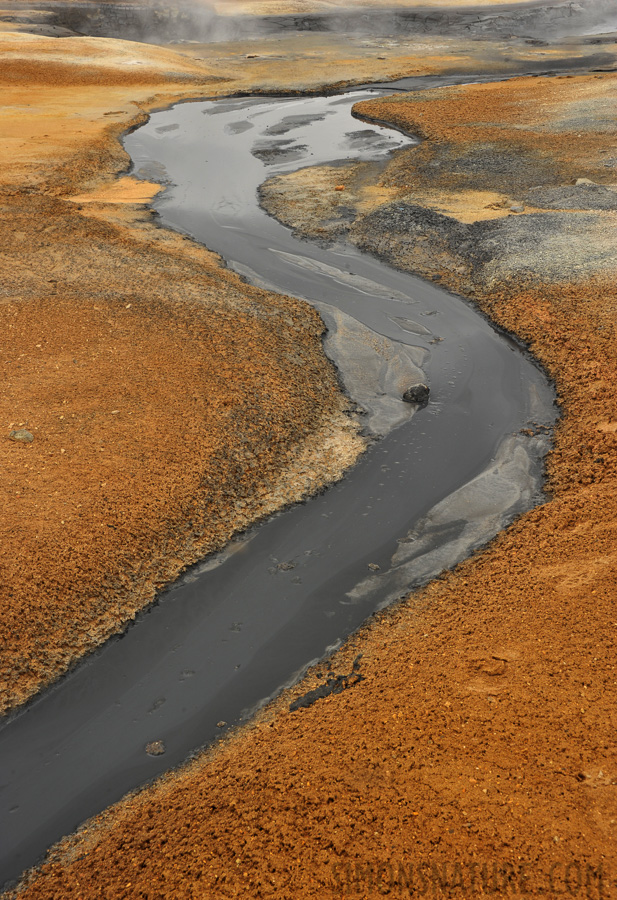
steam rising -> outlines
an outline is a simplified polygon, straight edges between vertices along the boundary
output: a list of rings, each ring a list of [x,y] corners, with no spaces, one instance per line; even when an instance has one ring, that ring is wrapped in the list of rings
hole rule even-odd
[[[617,31],[617,5],[614,0],[595,0],[595,2],[585,4],[590,8],[584,12],[594,20],[589,22],[589,27],[586,32],[587,34],[610,33]]]
[[[186,41],[201,43],[257,39],[273,35],[298,31],[332,32],[342,35],[369,35],[376,37],[403,35],[409,37],[425,35],[454,36],[519,37],[551,41],[562,37],[592,35],[617,30],[617,0],[547,0],[536,2],[477,6],[423,7],[419,5],[389,8],[352,5],[324,8],[323,0],[315,0],[308,12],[293,12],[293,5],[282,2],[281,13],[264,15],[261,0],[216,0],[212,6],[203,0],[187,0],[166,4],[156,1],[149,4],[72,2],[57,11],[59,24],[85,34],[130,39],[162,44]]]

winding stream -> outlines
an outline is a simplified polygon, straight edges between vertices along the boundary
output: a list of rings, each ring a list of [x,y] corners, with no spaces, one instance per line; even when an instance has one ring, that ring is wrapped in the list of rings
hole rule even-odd
[[[531,360],[461,299],[345,247],[326,248],[299,240],[259,208],[255,190],[267,176],[306,165],[351,158],[380,160],[411,141],[407,136],[351,119],[350,106],[370,93],[366,90],[332,97],[239,99],[183,104],[153,115],[148,124],[125,139],[138,175],[173,185],[154,203],[163,223],[195,236],[254,282],[316,302],[331,330],[326,344],[350,392],[366,410],[367,426],[381,437],[343,481],[309,502],[282,513],[232,543],[227,550],[193,569],[118,639],[113,640],[1,728],[0,739],[3,772],[0,881],[4,883],[38,860],[50,844],[133,788],[181,761],[222,732],[217,723],[237,724],[341,641],[375,611],[464,557],[541,497],[541,462],[549,438],[518,433],[532,422],[549,427],[556,417],[551,386]],[[431,404],[417,412],[400,400],[401,388],[421,378],[431,384]],[[165,755],[147,756],[145,744],[163,740]],[[391,362],[370,349],[376,334]]]

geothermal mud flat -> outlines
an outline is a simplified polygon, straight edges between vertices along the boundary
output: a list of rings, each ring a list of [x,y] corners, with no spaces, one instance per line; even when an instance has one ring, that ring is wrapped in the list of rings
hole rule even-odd
[[[226,552],[193,571],[119,640],[106,647],[6,725],[0,735],[0,751],[11,777],[5,796],[7,839],[2,854],[4,880],[17,876],[63,834],[218,735],[221,725],[237,725],[318,659],[335,648],[371,614],[462,559],[541,498],[541,463],[554,417],[553,394],[545,377],[530,359],[459,298],[342,246],[331,250],[302,242],[257,206],[257,189],[267,172],[285,172],[303,164],[355,159],[380,163],[410,139],[397,132],[356,122],[349,113],[353,104],[380,91],[354,91],[342,96],[267,100],[259,98],[182,105],[153,115],[149,123],[124,140],[139,176],[172,185],[156,205],[163,222],[196,237],[258,283],[314,300],[331,329],[325,343],[372,436],[381,439],[342,483],[236,541]],[[406,388],[425,379],[431,384],[431,402],[425,410],[401,401]],[[166,752],[149,755],[148,746]]]
[[[397,36],[415,34],[443,37],[448,35],[482,37],[526,35],[540,38],[610,31],[617,27],[617,18],[611,0],[578,0],[574,2],[531,0],[520,2],[430,2],[419,4],[394,1],[361,6],[353,2],[346,4],[296,3],[285,0],[264,5],[223,0],[209,4],[181,3],[170,4],[154,3],[150,4],[109,2],[103,3],[84,2],[40,4],[54,19],[55,27],[86,34],[160,43],[183,41],[259,41],[270,36],[288,32],[331,32],[348,36]]]
[[[279,255],[279,260],[282,259],[291,267],[291,271],[297,278],[299,273],[310,271],[312,273],[316,272],[325,279],[325,283],[332,281],[336,285],[335,289],[336,293],[340,293],[349,288],[350,282],[354,290],[359,291],[361,303],[356,300],[355,307],[370,306],[370,302],[366,304],[366,295],[375,292],[375,286],[376,282],[374,271],[358,270],[359,263],[354,258],[352,272],[345,271],[345,266],[341,265],[340,258],[337,262],[330,257],[325,259],[319,256],[315,256],[311,253],[306,252],[306,247],[303,251],[295,248],[286,247]],[[478,656],[479,661],[478,665],[478,680],[479,688],[476,684],[477,690],[486,690],[487,696],[491,703],[494,703],[495,694],[499,692],[499,688],[495,688],[495,679],[508,678],[508,667],[514,668],[517,657],[516,652],[521,653],[520,649],[516,650],[511,647],[495,647],[493,651],[488,653],[488,658],[485,660],[486,654]],[[393,314],[386,327],[392,329],[392,336],[397,335],[400,337],[401,330],[404,335],[412,335],[408,340],[421,342],[425,339],[427,344],[432,340],[435,340],[442,336],[441,331],[436,328],[432,329],[430,323],[428,328],[424,327],[430,332],[428,335],[414,334],[413,327],[418,325],[419,318],[423,321],[422,316],[416,316],[417,309],[413,306],[409,309],[405,309],[405,315],[395,315],[401,312],[400,305],[403,301],[399,298],[392,310]],[[282,558],[276,557],[270,560],[270,569],[274,570],[263,574],[263,581],[266,586],[264,593],[267,593],[267,587],[269,580],[277,578],[287,578],[289,581],[289,594],[291,594],[293,589],[291,585],[294,584],[293,579],[299,577],[296,573],[299,567],[294,557],[295,548],[290,548],[289,553],[281,554]],[[356,327],[350,328],[350,323],[343,315],[336,311],[331,311],[326,313],[344,332],[349,333],[350,329],[353,333],[356,342],[356,346],[362,348],[362,352],[366,353],[366,334],[361,329]],[[384,404],[386,408],[380,408],[378,398],[373,398],[374,406],[372,413],[374,423],[382,422],[382,431],[387,426],[388,419],[392,412],[392,406],[388,403]],[[386,567],[392,560],[392,556],[389,551],[384,553],[383,557],[375,558],[372,553],[359,558],[360,568],[364,568],[364,563],[370,558],[370,562],[374,564],[381,564],[381,573],[389,575],[393,573],[387,571]],[[284,156],[285,147],[276,146],[276,140],[273,144],[271,141],[269,146],[257,148],[261,155],[271,159],[276,157],[280,158],[282,150]],[[169,699],[158,694],[153,705],[157,708],[152,709],[150,715],[155,716],[159,710],[163,711]],[[448,532],[452,523],[452,517],[448,517],[448,508],[444,509],[445,515],[442,519],[438,519],[438,530],[441,525],[442,535],[444,530]],[[384,738],[383,730],[375,718],[371,715],[369,732],[375,732],[377,737]],[[320,716],[323,716],[323,711],[315,713],[308,712],[304,715],[308,717],[302,719],[302,731],[306,727],[303,723],[308,722],[321,721]],[[244,623],[236,620],[231,622],[232,636],[232,640],[238,635],[242,635]],[[370,575],[365,579],[361,579],[365,581],[364,588],[368,588],[368,593],[380,577],[379,573]],[[485,776],[477,775],[480,766],[476,766],[474,770],[466,780],[469,785],[477,785],[479,779]],[[188,668],[179,673],[182,677],[182,681],[190,683],[195,676],[195,671]],[[430,408],[417,414],[409,427],[414,426],[420,426],[422,421],[421,416],[429,416],[431,413]],[[587,763],[581,763],[582,774],[581,777],[577,777],[579,782],[584,783],[587,779],[592,777],[585,774],[590,765]],[[396,381],[396,377],[393,377],[391,371],[383,384],[386,388],[392,389]],[[410,646],[415,645],[413,640],[409,641],[409,635],[403,635],[403,642],[400,649],[404,646],[407,648],[406,652],[408,655]],[[426,363],[426,359],[420,360],[415,351],[418,347],[417,343],[411,358],[411,362],[415,365],[419,362]],[[245,549],[251,549],[251,545],[255,543],[255,539],[249,542],[248,548],[242,547],[242,541],[237,548],[239,557],[243,555]],[[416,564],[418,560],[418,555],[412,541],[411,551],[412,561],[412,566]],[[288,605],[287,607],[279,607],[274,609],[274,617],[278,616],[285,615],[285,611],[289,609]],[[367,660],[368,666],[364,670],[364,663],[361,663],[362,674],[367,676],[367,680],[365,685],[370,677],[370,660]],[[491,688],[479,683],[482,679],[487,680],[487,678],[493,678],[493,686]],[[449,635],[452,639],[452,643],[459,647],[459,652],[463,652],[463,645],[457,641],[455,635]],[[416,628],[418,624],[426,619],[426,615],[423,616],[423,612],[420,608],[416,621]],[[430,347],[423,347],[424,350],[430,349],[432,352],[440,348],[442,342],[438,342],[436,346],[431,343]],[[398,756],[399,760],[405,759],[407,755],[404,748],[399,748],[399,752]],[[443,739],[440,735],[441,726],[432,732],[439,742]],[[381,750],[380,748],[378,757],[383,758],[383,748],[388,742],[380,739]],[[396,287],[400,294],[405,296],[405,286],[399,283]],[[511,553],[509,563],[511,566],[513,559],[515,565],[518,558],[516,553]],[[357,531],[353,531],[353,526],[356,522],[352,522],[349,529],[351,537],[354,538]],[[423,755],[425,759],[433,758],[431,755],[432,751],[427,747],[427,752]],[[432,534],[428,542],[428,548],[425,544],[424,549],[430,551],[432,548]],[[336,341],[334,342],[336,352],[341,353],[341,359],[345,353],[341,350],[341,346],[336,347]],[[452,702],[449,698],[443,705],[448,709],[452,706]],[[481,624],[476,618],[475,626],[480,634],[481,628]],[[462,505],[463,509],[468,513],[468,508],[466,504],[468,498],[465,498]],[[402,546],[403,554],[395,553],[398,557],[397,561],[400,561],[402,556],[407,548]],[[431,371],[431,385],[439,383],[437,378],[433,379],[433,374]],[[235,130],[239,134],[246,133],[251,129],[247,129],[243,132],[242,127]],[[124,640],[129,640],[130,636],[137,633],[138,629],[134,629]],[[469,619],[473,619],[473,611],[470,607],[467,611],[469,615]],[[415,660],[415,664],[421,667],[423,660],[419,658]],[[162,124],[163,129],[174,122],[173,121],[168,121]],[[413,300],[416,295],[416,291],[411,292],[408,288],[407,295],[411,294],[415,295],[409,299]],[[430,705],[430,698],[426,698],[426,704],[422,704],[428,709]],[[464,578],[469,578],[470,569],[466,568]],[[362,820],[356,817],[356,820],[361,827],[365,826]],[[409,358],[408,356],[406,373],[412,371],[409,365]],[[432,594],[433,598],[439,594],[439,586]],[[261,810],[268,808],[268,804],[261,802]],[[422,298],[422,303],[424,300],[424,295],[422,295],[420,287],[417,294]],[[216,571],[216,575],[223,570],[225,566],[220,566]],[[403,426],[394,434],[400,433],[408,426]],[[346,698],[343,702],[344,706],[349,705],[350,701]],[[391,730],[386,729],[389,741],[391,737]],[[234,121],[242,123],[242,119],[236,116]],[[460,723],[455,725],[453,721],[452,727],[456,728],[460,728]],[[388,392],[386,389],[386,402],[393,399],[387,396]],[[395,484],[401,483],[399,478],[394,478]],[[460,370],[456,370],[451,374],[460,375]],[[245,263],[246,270],[253,267],[247,263]],[[429,626],[424,637],[429,637],[428,632],[431,630]],[[161,134],[170,134],[174,132],[173,131],[161,132]],[[412,534],[408,537],[417,538],[417,534]],[[442,626],[432,624],[437,630]],[[90,691],[92,685],[88,684],[86,689]],[[228,120],[227,125],[233,124],[233,120]],[[464,583],[466,587],[470,583],[466,579]],[[92,744],[99,750],[101,745]],[[165,698],[165,703],[159,703],[157,702]],[[456,396],[456,387],[451,396]],[[221,643],[230,643],[223,638]],[[510,771],[515,771],[510,762]],[[452,581],[456,588],[456,577]],[[554,846],[558,846],[557,841],[553,840]],[[279,521],[284,522],[284,518],[282,515]],[[231,113],[235,115],[235,111],[232,107]],[[483,601],[488,609],[488,604],[484,599]],[[521,619],[523,619],[523,611],[521,608]],[[260,687],[260,691],[264,691],[265,687]],[[165,762],[165,755],[160,760]],[[374,835],[374,828],[369,832]],[[369,404],[365,398],[364,402],[368,406]],[[429,323],[432,317],[427,316]],[[336,600],[341,596],[338,592]],[[552,753],[558,752],[551,748]],[[440,385],[446,391],[445,385]],[[410,577],[408,571],[405,577]],[[463,627],[462,621],[458,627]],[[431,311],[428,307],[424,311]],[[447,648],[442,652],[445,655]],[[366,397],[366,384],[364,387]],[[240,821],[245,821],[241,816]],[[351,846],[348,841],[346,846]],[[243,120],[245,124],[249,120]],[[430,364],[430,356],[427,364]],[[298,588],[297,583],[293,587]],[[421,651],[418,657],[422,657]],[[389,773],[383,773],[385,777]],[[185,622],[186,626],[191,623]],[[114,670],[113,664],[110,669]],[[381,346],[385,347],[388,345],[384,344]],[[313,776],[311,770],[311,781]],[[501,514],[502,513],[497,513],[497,517]],[[214,810],[212,810],[213,816],[214,819]],[[289,126],[289,121],[285,124]],[[453,535],[458,538],[458,534]],[[569,622],[570,627],[573,622]],[[469,648],[465,648],[466,653]],[[418,684],[423,684],[420,680]],[[494,719],[498,719],[497,714]],[[389,765],[394,765],[394,763],[389,763]],[[380,789],[384,786],[380,784]],[[333,803],[336,798],[332,798]],[[482,846],[487,846],[485,842]],[[368,357],[364,356],[365,361]],[[499,589],[498,584],[495,588]],[[480,762],[479,758],[475,761]],[[486,790],[494,789],[491,787]],[[174,668],[172,664],[172,673]],[[243,265],[241,261],[239,265]],[[429,420],[425,418],[425,422]],[[413,617],[413,609],[412,611],[412,619]],[[298,147],[295,151],[298,152]],[[230,223],[226,222],[227,226]],[[447,338],[448,342],[451,339]],[[452,536],[452,531],[449,535]],[[428,572],[430,575],[430,568]],[[409,709],[407,713],[409,716]],[[464,514],[461,518],[464,518]],[[513,540],[515,544],[515,538]],[[493,731],[493,734],[497,733]],[[299,846],[298,842],[295,842]]]

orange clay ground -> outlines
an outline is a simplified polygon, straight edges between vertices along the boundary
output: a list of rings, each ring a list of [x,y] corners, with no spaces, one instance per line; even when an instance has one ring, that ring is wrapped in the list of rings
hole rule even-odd
[[[153,226],[144,205],[158,188],[117,175],[129,165],[117,138],[152,110],[183,98],[254,89],[315,89],[323,84],[437,72],[455,65],[466,71],[497,67],[503,44],[483,41],[480,49],[455,40],[408,39],[396,43],[359,40],[346,43],[344,55],[335,36],[301,35],[264,43],[261,57],[249,59],[242,44],[182,45],[182,55],[163,47],[98,38],[51,38],[12,32],[0,34],[0,84],[4,103],[0,149],[0,269],[3,278],[2,415],[4,438],[0,443],[6,487],[0,521],[4,572],[1,608],[0,712],[10,709],[62,674],[73,660],[119,630],[153,599],[155,589],[239,529],[285,502],[296,500],[340,475],[362,449],[337,388],[336,377],[320,351],[321,324],[309,307],[248,288],[227,272],[208,251]],[[534,47],[518,46],[509,57],[515,67],[533,58]],[[10,431],[30,428],[33,444],[11,442]],[[263,417],[272,423],[271,435],[254,430]],[[585,56],[587,49],[567,47],[566,53]],[[304,389],[306,372],[312,372],[310,391]],[[300,355],[286,353],[291,341]]]
[[[1,708],[11,708],[67,669],[74,659],[118,630],[185,566],[223,543],[238,528],[338,477],[362,447],[346,414],[336,375],[321,351],[322,325],[316,314],[300,303],[251,289],[223,270],[208,251],[154,227],[135,203],[134,183],[128,178],[109,194],[99,189],[84,197],[102,173],[127,166],[116,138],[127,122],[140,120],[135,98],[160,104],[182,93],[211,91],[210,77],[170,52],[117,42],[17,38],[4,40],[0,77],[5,77],[4,102],[12,101],[12,111],[3,121],[1,265],[3,273],[1,379],[3,504],[0,520],[3,576]],[[10,441],[10,432],[24,428],[34,436],[32,443]]]
[[[617,897],[615,707],[617,598],[615,265],[609,252],[615,212],[567,208],[555,219],[531,219],[528,206],[497,221],[530,220],[529,265],[525,270],[505,243],[466,269],[460,246],[435,259],[397,233],[370,241],[383,197],[443,211],[457,191],[495,193],[500,204],[534,188],[517,171],[554,172],[557,186],[585,178],[612,187],[614,136],[614,75],[469,87],[366,105],[360,112],[423,133],[426,143],[392,162],[353,224],[349,238],[406,266],[468,291],[496,321],[525,338],[556,380],[564,413],[549,466],[550,501],[525,516],[477,556],[372,623],[331,660],[334,673],[346,673],[359,652],[362,681],[346,691],[291,714],[288,702],[325,679],[324,665],[247,727],[183,770],[124,801],[57,848],[20,895],[29,898],[445,896]],[[16,567],[4,583],[38,598],[66,584],[63,566],[83,558],[66,536],[105,532],[111,548],[119,529],[134,558],[116,557],[124,579],[147,545],[148,586],[168,575],[176,549],[165,545],[173,511],[179,524],[205,507],[205,494],[193,492],[185,457],[177,481],[171,479],[177,453],[190,444],[189,464],[224,486],[239,430],[259,453],[260,467],[241,494],[250,519],[306,438],[324,426],[345,445],[331,454],[336,465],[353,456],[358,441],[340,426],[341,406],[330,371],[318,355],[319,322],[303,308],[231,281],[207,252],[154,229],[136,206],[113,213],[108,205],[65,199],[94,185],[97,167],[119,167],[111,131],[96,130],[100,110],[86,115],[72,156],[43,143],[19,172],[3,165],[5,230],[3,315],[20,340],[5,339],[4,353],[13,355],[4,386],[6,429],[28,426],[36,438],[27,446],[5,441],[3,471],[13,495],[1,521],[28,542],[19,568],[17,544],[3,543],[3,563]],[[271,416],[279,443],[272,450],[239,400],[248,380],[230,349],[238,321],[259,349],[273,313],[286,329],[270,337],[267,362],[256,354],[261,419]],[[281,362],[285,333],[303,353],[321,393],[308,398],[289,384],[290,361]],[[108,601],[131,592],[86,569],[83,583],[106,587],[92,608],[107,616]],[[162,86],[134,83],[108,107],[111,112],[137,96],[144,105]],[[197,351],[230,375],[230,384],[189,359]],[[508,153],[523,162],[511,176],[494,162]],[[232,502],[222,490],[217,517],[227,527]],[[196,379],[201,389],[178,400],[175,393]],[[25,665],[12,690],[34,683]],[[199,75],[189,84],[166,89],[200,92]],[[563,258],[565,277],[555,276],[551,260]],[[433,175],[429,198],[422,174],[430,164]],[[207,450],[211,429],[217,429],[217,452]],[[95,85],[72,90],[73,105]],[[23,628],[39,615],[25,606]],[[217,316],[214,345],[207,316]],[[130,520],[135,502],[147,516]],[[276,429],[280,410],[287,416],[285,428]],[[201,392],[217,398],[212,411]],[[151,390],[153,366],[161,376]],[[473,208],[460,221],[474,223]],[[152,452],[147,468],[139,453]]]

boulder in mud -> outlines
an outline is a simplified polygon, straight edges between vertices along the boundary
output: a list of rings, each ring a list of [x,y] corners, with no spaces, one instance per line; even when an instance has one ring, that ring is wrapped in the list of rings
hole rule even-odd
[[[419,383],[409,387],[403,394],[402,398],[404,402],[426,405],[428,402],[430,391],[429,387],[423,383]]]

